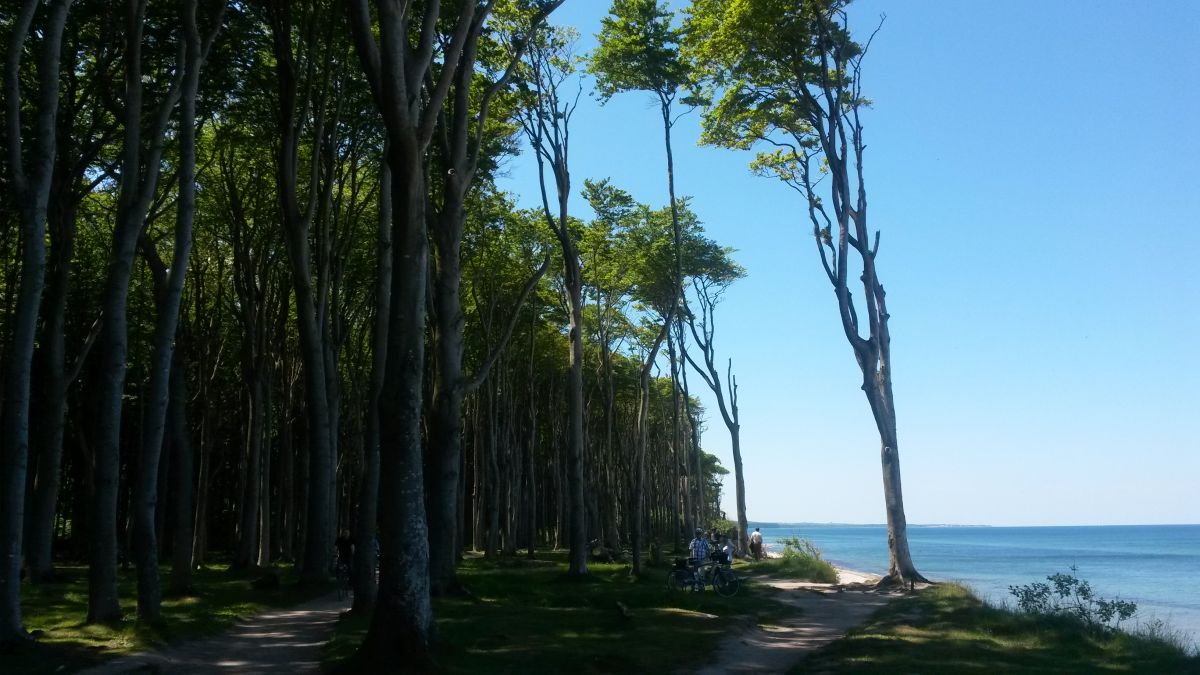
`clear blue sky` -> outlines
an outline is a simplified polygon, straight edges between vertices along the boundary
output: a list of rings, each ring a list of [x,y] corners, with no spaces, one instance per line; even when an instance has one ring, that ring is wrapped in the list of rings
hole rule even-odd
[[[1200,201],[1200,4],[1189,0],[1056,2],[861,1],[852,6],[853,25],[868,31],[883,11],[888,17],[866,60],[865,91],[876,105],[866,118],[867,176],[873,226],[883,230],[879,266],[892,314],[894,376],[906,510],[909,523],[1030,524],[1200,523],[1200,365],[1200,275],[1197,271]],[[750,154],[696,146],[698,114],[675,127],[678,192],[690,195],[711,237],[734,248],[750,276],[732,287],[718,313],[718,358],[732,357],[739,380],[749,518],[763,520],[878,523],[884,521],[878,442],[855,365],[795,193],[746,169]],[[572,174],[577,193],[585,178],[609,177],[647,203],[667,201],[660,122],[649,96],[624,93],[603,107],[585,96],[572,126]],[[591,50],[608,0],[568,0],[552,19],[581,31],[580,51]],[[514,159],[502,185],[534,207],[537,187],[532,156]],[[710,420],[702,445],[732,467],[727,434],[706,391]],[[733,480],[727,480],[725,508],[733,517]],[[585,203],[575,195],[575,216],[591,218]]]

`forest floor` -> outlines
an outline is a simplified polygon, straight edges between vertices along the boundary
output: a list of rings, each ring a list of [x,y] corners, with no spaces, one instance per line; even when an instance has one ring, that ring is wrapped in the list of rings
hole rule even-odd
[[[825,600],[826,607],[809,599],[816,594],[774,574],[768,582],[752,565],[739,562],[734,568],[744,580],[740,593],[728,599],[709,590],[703,592],[673,591],[666,588],[667,566],[647,566],[640,578],[632,578],[627,564],[589,564],[589,579],[575,580],[565,577],[565,555],[558,553],[540,553],[534,558],[507,558],[497,561],[466,559],[458,573],[470,596],[434,599],[439,640],[434,659],[444,673],[558,673],[695,672],[723,658],[735,659],[749,648],[740,641],[786,626],[799,626],[810,613],[812,623],[831,622],[833,629],[819,629],[821,644],[842,635],[854,621],[862,621],[887,598],[845,595],[846,604],[834,599]],[[366,631],[367,617],[343,616],[323,659],[330,666],[351,655]],[[792,650],[769,672],[782,672],[806,653]],[[808,636],[810,649],[818,644],[817,636]]]
[[[75,672],[119,657],[220,634],[245,619],[270,610],[295,606],[326,594],[330,588],[300,589],[291,582],[290,569],[281,566],[271,569],[281,582],[274,588],[255,588],[252,582],[264,576],[264,571],[229,572],[224,565],[210,565],[197,570],[194,577],[195,595],[163,598],[161,622],[147,626],[136,621],[136,582],[133,568],[119,571],[118,584],[124,619],[114,624],[102,625],[87,624],[87,569],[81,566],[60,566],[56,568],[59,579],[50,583],[24,585],[22,607],[27,629],[36,637],[36,642],[15,652],[0,655],[4,665],[0,671],[31,674]],[[160,570],[163,580],[169,578],[170,567],[165,566]]]
[[[321,649],[330,637],[340,614],[348,608],[349,601],[327,596],[293,608],[267,612],[238,623],[233,629],[219,636],[171,645],[165,649],[131,655],[82,671],[82,675],[121,675],[129,673],[158,673],[221,674],[251,675],[319,673]]]

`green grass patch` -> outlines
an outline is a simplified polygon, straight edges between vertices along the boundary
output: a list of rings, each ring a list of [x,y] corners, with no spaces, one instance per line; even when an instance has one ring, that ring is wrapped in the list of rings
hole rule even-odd
[[[768,574],[802,580],[829,583],[837,583],[837,572],[831,564],[824,560],[819,550],[811,541],[793,536],[779,540],[784,545],[780,557],[760,560],[751,563],[751,568],[757,573]]]
[[[197,570],[194,579],[195,596],[163,598],[162,620],[150,626],[136,621],[136,577],[133,569],[119,571],[119,590],[125,619],[114,625],[92,625],[85,622],[87,610],[87,567],[57,567],[62,580],[44,584],[24,584],[22,606],[27,630],[41,632],[36,643],[3,656],[6,672],[37,673],[67,672],[111,658],[164,645],[168,642],[202,637],[223,631],[239,620],[272,608],[291,606],[325,593],[328,589],[300,589],[289,583],[290,568],[278,567],[273,570],[284,581],[278,589],[253,589],[251,581],[263,575],[262,571],[235,573],[214,565]],[[164,567],[161,573],[165,582],[169,575],[169,567]]]
[[[435,657],[439,666],[449,673],[558,673],[669,672],[703,663],[725,634],[741,622],[770,622],[795,611],[776,602],[746,579],[737,597],[723,598],[712,592],[669,591],[666,586],[667,567],[648,567],[640,579],[630,578],[627,565],[591,563],[589,579],[576,581],[565,577],[565,556],[557,554],[540,554],[538,558],[491,562],[467,559],[459,569],[460,579],[475,597],[437,598],[434,603],[438,640]],[[369,618],[345,615],[339,623],[334,640],[326,647],[325,661],[328,665],[351,656],[365,633]],[[629,618],[622,613],[619,603],[629,610]]]
[[[1090,630],[1082,622],[1068,617],[1028,615],[987,605],[962,586],[942,583],[896,601],[877,612],[867,624],[821,650],[794,669],[792,673],[920,673],[925,674],[1062,673],[1200,673],[1200,657],[1191,656],[1170,641],[1125,633]]]

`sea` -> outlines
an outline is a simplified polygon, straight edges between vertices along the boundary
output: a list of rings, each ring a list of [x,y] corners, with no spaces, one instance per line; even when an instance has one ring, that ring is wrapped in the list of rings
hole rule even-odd
[[[1098,596],[1131,600],[1139,605],[1133,626],[1158,619],[1182,634],[1195,650],[1200,638],[1200,525],[1005,527],[908,525],[909,547],[918,570],[932,580],[963,582],[992,605],[1016,605],[1008,587],[1046,580],[1047,576],[1076,568],[1077,577],[1088,581]],[[845,568],[882,575],[887,571],[887,537],[884,525],[835,525],[750,523],[761,527],[767,550],[781,551],[780,538],[795,536],[811,540],[829,562]]]

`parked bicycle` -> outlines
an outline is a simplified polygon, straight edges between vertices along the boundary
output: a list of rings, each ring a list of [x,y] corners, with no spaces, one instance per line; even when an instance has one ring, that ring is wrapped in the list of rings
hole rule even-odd
[[[676,558],[674,568],[668,572],[667,587],[672,590],[689,590],[697,592],[703,591],[706,586],[711,586],[720,596],[729,597],[737,594],[740,588],[740,579],[733,571],[728,563],[716,558],[705,561],[700,561],[694,558]]]

